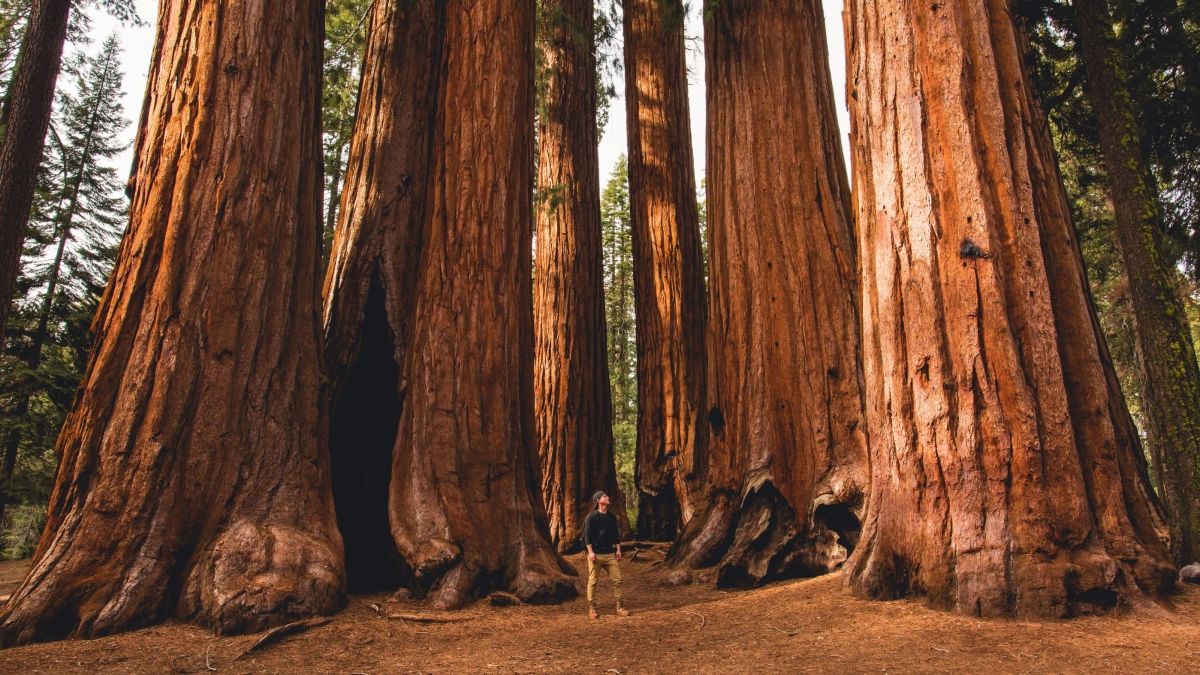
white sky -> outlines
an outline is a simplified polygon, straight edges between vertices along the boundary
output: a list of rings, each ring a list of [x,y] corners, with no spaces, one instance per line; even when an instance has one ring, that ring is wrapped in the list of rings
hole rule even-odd
[[[122,32],[126,115],[132,122],[126,135],[132,144],[141,107],[153,44],[157,4],[154,0],[135,0],[138,14],[147,25],[138,27],[123,26],[101,12],[94,10],[92,52],[98,47],[104,36],[114,31]],[[704,173],[705,143],[704,122],[705,116],[703,59],[699,48],[702,32],[700,0],[692,0],[685,31],[688,37],[689,91],[692,135],[698,185]],[[845,63],[841,13],[842,0],[823,0],[827,38],[831,54],[830,67],[844,149],[849,147],[846,137],[849,125],[844,98]],[[612,101],[609,121],[599,145],[601,183],[606,182],[619,155],[626,153],[626,134],[625,105],[623,97],[624,80],[616,83],[618,97]],[[128,172],[131,150],[120,157],[117,166],[120,171]]]

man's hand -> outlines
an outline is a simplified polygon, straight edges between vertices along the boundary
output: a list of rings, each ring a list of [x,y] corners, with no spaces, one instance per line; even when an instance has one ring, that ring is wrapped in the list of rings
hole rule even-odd
[[[615,552],[615,560],[620,561],[622,557],[621,549],[620,549],[619,545],[618,545]]]
[[[596,561],[596,554],[592,549],[591,545],[587,545],[588,561]]]

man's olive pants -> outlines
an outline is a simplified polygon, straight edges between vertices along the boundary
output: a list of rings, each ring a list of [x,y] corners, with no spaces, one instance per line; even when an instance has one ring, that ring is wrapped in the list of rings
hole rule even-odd
[[[612,583],[613,593],[617,606],[621,606],[621,574],[619,564],[614,554],[596,554],[595,560],[588,559],[587,601],[592,609],[596,607],[594,596],[600,569],[606,572]]]

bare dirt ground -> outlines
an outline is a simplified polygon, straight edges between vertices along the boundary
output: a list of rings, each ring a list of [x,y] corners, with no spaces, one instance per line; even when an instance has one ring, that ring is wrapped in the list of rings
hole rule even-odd
[[[263,634],[221,638],[196,627],[173,623],[103,639],[65,641],[0,651],[0,673],[118,672],[235,673],[280,672],[613,672],[1012,672],[1016,673],[1141,672],[1191,673],[1200,671],[1200,587],[1190,586],[1174,597],[1172,611],[1042,622],[973,619],[932,610],[910,601],[874,602],[855,599],[845,591],[840,575],[779,583],[750,592],[722,592],[703,582],[676,588],[664,584],[666,573],[649,553],[623,565],[629,618],[614,617],[606,581],[602,581],[602,618],[590,622],[582,598],[560,606],[492,607],[484,601],[459,613],[435,614],[417,603],[391,601],[387,595],[357,596],[331,621],[246,653]],[[8,595],[24,571],[24,562],[0,563],[0,596]],[[449,623],[423,623],[395,616],[399,614],[456,619]],[[585,566],[581,555],[569,558],[579,570]]]

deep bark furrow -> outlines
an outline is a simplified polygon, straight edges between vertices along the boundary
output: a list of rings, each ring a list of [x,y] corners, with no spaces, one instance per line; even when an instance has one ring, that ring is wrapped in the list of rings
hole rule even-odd
[[[1021,64],[1022,44],[1004,0],[976,4],[916,5],[854,1],[846,15],[851,68],[848,86],[853,128],[866,381],[882,383],[866,390],[873,479],[862,547],[850,561],[849,583],[856,591],[872,597],[922,596],[935,605],[981,615],[1068,615],[1134,601],[1169,584],[1157,517],[1144,492],[1144,467],[1086,295],[1081,262],[1044,128]]]

